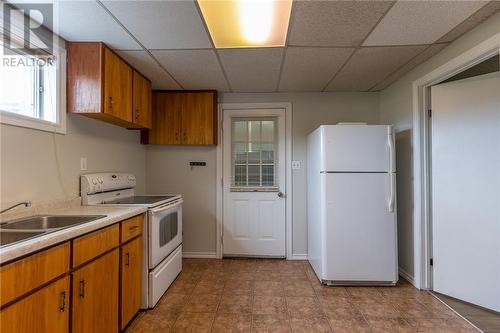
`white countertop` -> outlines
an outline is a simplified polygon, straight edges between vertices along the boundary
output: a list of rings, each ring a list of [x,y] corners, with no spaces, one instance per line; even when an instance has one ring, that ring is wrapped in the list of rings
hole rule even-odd
[[[0,264],[20,257],[25,255],[79,236],[87,233],[107,226],[137,215],[147,211],[147,208],[143,207],[91,206],[81,206],[72,205],[62,208],[54,208],[36,211],[35,215],[106,215],[106,217],[70,227],[26,240],[11,244],[0,248]]]

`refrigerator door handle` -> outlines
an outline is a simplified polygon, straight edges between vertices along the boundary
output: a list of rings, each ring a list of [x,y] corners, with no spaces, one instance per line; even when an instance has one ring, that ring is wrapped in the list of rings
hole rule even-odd
[[[392,132],[391,132],[389,133],[388,134],[388,138],[389,158],[389,172],[395,172],[395,157],[394,136]]]
[[[395,209],[396,189],[396,174],[394,173],[390,173],[389,178],[390,176],[390,194],[388,204],[388,211],[392,213],[393,213]]]

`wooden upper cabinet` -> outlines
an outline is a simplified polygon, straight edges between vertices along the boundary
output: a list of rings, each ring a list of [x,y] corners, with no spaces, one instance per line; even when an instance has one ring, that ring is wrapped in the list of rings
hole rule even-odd
[[[146,144],[181,145],[216,145],[218,136],[217,111],[217,95],[215,91],[199,91],[195,92],[153,92],[153,122],[151,130],[143,132],[142,142]]]
[[[107,48],[104,48],[104,109],[104,113],[125,121],[129,123],[133,122],[132,115],[132,68],[119,57],[114,52]]]
[[[151,128],[152,123],[151,114],[151,82],[146,79],[146,78],[136,71],[134,69],[133,74],[133,123],[139,128]]]
[[[151,83],[104,44],[99,42],[68,42],[67,47],[67,106],[68,112],[81,114],[126,128],[150,128],[150,108]]]

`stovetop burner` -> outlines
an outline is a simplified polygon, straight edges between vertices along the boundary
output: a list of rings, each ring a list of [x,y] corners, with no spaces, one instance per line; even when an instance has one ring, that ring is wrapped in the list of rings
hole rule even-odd
[[[176,197],[173,195],[168,195],[166,196],[135,196],[106,201],[106,204],[151,204],[162,201],[170,199]]]

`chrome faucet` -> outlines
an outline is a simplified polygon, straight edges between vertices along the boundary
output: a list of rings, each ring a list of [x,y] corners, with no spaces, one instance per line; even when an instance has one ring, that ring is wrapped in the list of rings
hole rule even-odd
[[[5,209],[0,211],[0,215],[1,214],[10,210],[18,206],[23,205],[26,207],[30,207],[32,205],[31,201],[24,201],[19,203],[18,203]]]

